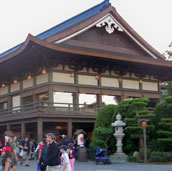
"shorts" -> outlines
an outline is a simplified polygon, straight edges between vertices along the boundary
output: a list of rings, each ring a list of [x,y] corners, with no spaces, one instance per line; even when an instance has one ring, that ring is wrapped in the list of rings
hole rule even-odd
[[[25,159],[29,159],[29,156],[27,151],[23,151],[23,154],[22,159],[27,160]]]

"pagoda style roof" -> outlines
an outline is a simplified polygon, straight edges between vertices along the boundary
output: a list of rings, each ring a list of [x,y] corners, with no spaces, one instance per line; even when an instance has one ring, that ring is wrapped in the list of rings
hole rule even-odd
[[[102,58],[139,63],[164,67],[172,68],[172,62],[166,61],[164,56],[157,51],[135,32],[117,12],[115,8],[110,4],[109,0],[104,0],[103,2],[85,11],[46,31],[36,36],[29,34],[26,40],[22,43],[8,50],[0,55],[0,64],[6,61],[15,57],[18,57],[19,60],[24,60],[24,57],[27,58],[26,56],[28,52],[33,54],[38,50],[43,49],[47,52],[65,53],[72,54]],[[99,46],[93,42],[94,46],[88,42],[80,41],[77,42],[75,38],[78,36],[82,36],[85,33],[91,29],[95,32],[98,31],[100,36],[106,33],[106,39],[109,40],[109,36],[111,36],[113,41],[117,37],[119,40],[121,37],[124,42],[125,46],[132,44],[129,48],[127,47],[122,47],[111,45],[104,46],[104,44],[99,44]],[[121,43],[118,40],[114,43]],[[127,42],[128,39],[131,39],[131,41]],[[81,45],[83,42],[85,45]],[[126,37],[126,40],[123,39]],[[5,68],[5,62],[4,65]]]
[[[111,5],[108,0],[106,0],[101,3],[81,13],[63,22],[45,31],[36,36],[35,37],[41,40],[44,40],[64,30],[70,27],[86,20],[91,17],[100,13]],[[4,57],[10,54],[15,52],[16,51],[21,47],[22,47],[24,43],[22,43],[8,50],[1,54],[0,53],[0,58]]]

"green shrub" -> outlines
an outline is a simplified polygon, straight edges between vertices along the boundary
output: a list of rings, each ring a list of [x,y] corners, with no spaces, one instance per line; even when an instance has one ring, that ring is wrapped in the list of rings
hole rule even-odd
[[[127,161],[130,162],[138,162],[137,158],[133,156],[128,156]]]
[[[150,161],[155,162],[165,162],[172,161],[172,152],[154,152],[156,151],[152,152],[150,157]]]

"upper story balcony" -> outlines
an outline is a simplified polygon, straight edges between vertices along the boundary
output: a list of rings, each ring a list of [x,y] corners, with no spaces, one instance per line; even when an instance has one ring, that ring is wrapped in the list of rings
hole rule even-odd
[[[16,120],[29,119],[39,117],[50,117],[55,118],[53,117],[66,118],[86,118],[95,119],[99,110],[103,107],[96,104],[86,105],[88,104],[78,104],[64,103],[60,103],[40,102],[34,102],[36,103],[31,103],[24,105],[19,106],[0,110],[0,122],[12,121]]]

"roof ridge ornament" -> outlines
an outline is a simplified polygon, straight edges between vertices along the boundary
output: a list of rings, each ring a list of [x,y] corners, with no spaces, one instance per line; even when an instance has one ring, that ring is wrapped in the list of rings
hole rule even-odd
[[[112,34],[115,30],[115,29],[121,32],[123,32],[123,30],[111,15],[110,14],[108,15],[104,18],[98,23],[97,22],[96,27],[101,27],[105,26],[106,31],[110,34]]]

